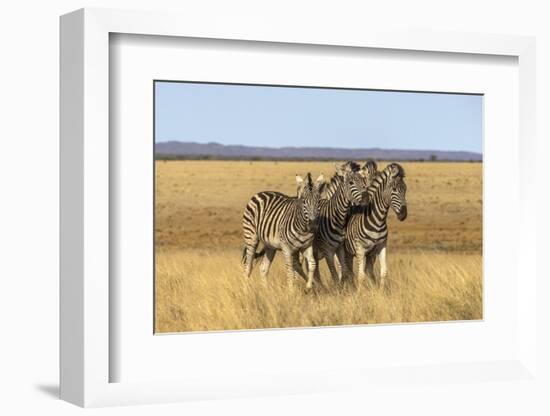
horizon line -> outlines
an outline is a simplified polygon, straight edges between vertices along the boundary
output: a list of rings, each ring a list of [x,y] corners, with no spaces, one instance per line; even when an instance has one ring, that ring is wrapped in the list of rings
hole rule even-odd
[[[155,141],[155,145],[165,143],[178,143],[187,144],[210,145],[217,145],[227,147],[232,146],[236,146],[248,148],[263,148],[276,150],[279,149],[320,149],[343,150],[371,150],[394,151],[420,151],[430,152],[428,151],[436,152],[469,153],[483,156],[483,152],[471,150],[450,150],[418,148],[393,148],[371,147],[342,147],[320,146],[280,146],[258,145],[236,144],[226,144],[214,141],[204,142],[176,140],[172,139],[171,140]]]

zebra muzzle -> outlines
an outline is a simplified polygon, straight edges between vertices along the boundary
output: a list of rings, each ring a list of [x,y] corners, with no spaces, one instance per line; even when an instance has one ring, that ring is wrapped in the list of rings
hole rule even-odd
[[[408,213],[406,204],[405,206],[402,206],[400,211],[397,213],[397,217],[399,220],[400,221],[404,221],[407,217]]]

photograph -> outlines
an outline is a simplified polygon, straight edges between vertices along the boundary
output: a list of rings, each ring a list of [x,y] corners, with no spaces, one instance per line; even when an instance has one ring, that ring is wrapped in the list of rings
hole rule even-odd
[[[316,86],[238,84],[173,80],[154,80],[154,170],[154,333],[172,333],[459,321],[483,320],[483,94],[378,90]]]

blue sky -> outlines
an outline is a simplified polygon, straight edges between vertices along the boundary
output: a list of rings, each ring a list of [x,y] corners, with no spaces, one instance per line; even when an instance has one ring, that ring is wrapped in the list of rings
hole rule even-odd
[[[413,149],[482,151],[482,96],[474,95],[414,93],[379,91],[256,86],[167,82],[155,82],[155,140],[159,142],[172,140],[275,147],[292,146],[307,147],[372,148]]]

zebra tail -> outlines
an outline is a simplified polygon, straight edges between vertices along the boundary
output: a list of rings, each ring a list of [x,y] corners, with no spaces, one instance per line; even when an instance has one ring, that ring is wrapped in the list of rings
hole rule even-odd
[[[253,259],[253,261],[255,261],[259,258],[263,256],[265,253],[265,248],[262,248],[259,252],[255,252]],[[243,249],[242,254],[241,262],[244,264],[246,260],[246,258],[247,246],[245,245]]]

